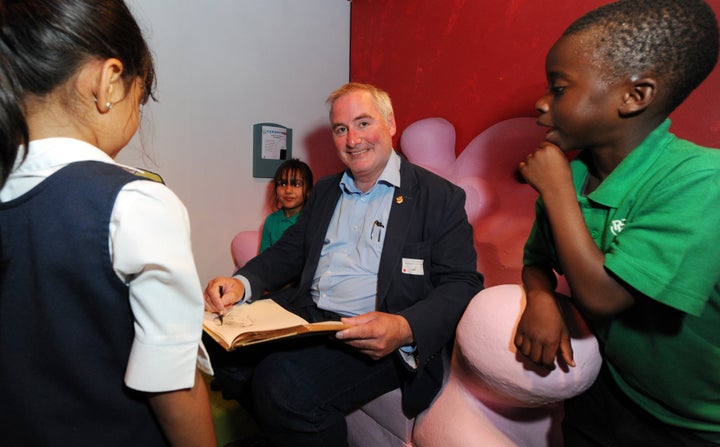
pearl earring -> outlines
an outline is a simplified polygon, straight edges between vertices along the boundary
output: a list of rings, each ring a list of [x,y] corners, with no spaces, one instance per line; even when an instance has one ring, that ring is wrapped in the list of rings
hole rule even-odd
[[[106,111],[110,111],[113,105],[109,100],[105,105],[106,109]],[[94,101],[97,105],[98,101],[97,97],[94,97]]]

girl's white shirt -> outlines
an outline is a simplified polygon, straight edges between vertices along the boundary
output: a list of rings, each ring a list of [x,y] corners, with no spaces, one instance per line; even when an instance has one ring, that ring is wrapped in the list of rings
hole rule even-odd
[[[118,194],[111,216],[109,246],[114,270],[119,278],[129,286],[130,303],[134,318],[135,336],[125,373],[125,382],[128,387],[144,392],[161,392],[193,387],[196,367],[212,375],[209,358],[201,341],[204,301],[191,247],[189,218],[185,207],[176,195],[165,185],[152,181],[140,180],[127,183]],[[49,138],[30,142],[26,159],[21,162],[24,148],[20,149],[17,161],[5,185],[0,191],[0,200],[6,202],[24,194],[61,168],[73,162],[92,160],[121,166],[101,150],[85,142],[69,138]]]

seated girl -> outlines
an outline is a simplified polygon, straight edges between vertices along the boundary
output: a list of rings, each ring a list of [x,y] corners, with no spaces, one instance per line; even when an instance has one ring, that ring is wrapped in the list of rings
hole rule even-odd
[[[260,247],[260,253],[279,240],[285,230],[295,223],[302,208],[313,187],[313,175],[308,165],[297,159],[292,159],[285,162],[278,167],[273,179],[274,188],[270,205],[277,210],[267,217],[263,226]]]

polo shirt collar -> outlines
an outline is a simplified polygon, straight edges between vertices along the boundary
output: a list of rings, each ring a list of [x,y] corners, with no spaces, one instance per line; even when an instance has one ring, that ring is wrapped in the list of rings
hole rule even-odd
[[[642,143],[629,153],[626,157],[594,191],[588,195],[589,199],[597,203],[613,208],[617,208],[624,198],[629,186],[637,184],[644,178],[647,171],[662,154],[664,147],[676,137],[669,132],[671,121],[667,119],[648,135]],[[584,175],[577,176],[577,181],[584,182],[587,176],[587,166],[581,162]]]

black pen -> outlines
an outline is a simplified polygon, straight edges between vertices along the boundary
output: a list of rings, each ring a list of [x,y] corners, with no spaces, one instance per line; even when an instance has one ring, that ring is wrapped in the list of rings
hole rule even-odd
[[[217,318],[219,319],[220,325],[223,325],[224,319],[224,315],[223,317],[222,313],[219,313]],[[221,300],[224,293],[223,287],[221,284],[219,287],[219,293]],[[223,310],[219,311],[222,312],[222,311]]]
[[[384,228],[384,225],[379,220],[375,220],[371,228],[370,238],[372,239],[375,227],[378,227],[378,237],[377,239],[379,243],[381,241],[380,240],[382,232],[382,228]]]

